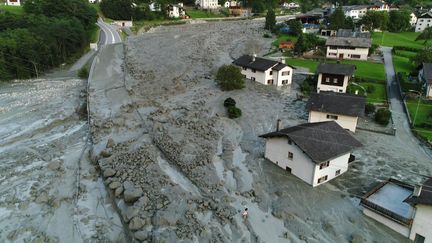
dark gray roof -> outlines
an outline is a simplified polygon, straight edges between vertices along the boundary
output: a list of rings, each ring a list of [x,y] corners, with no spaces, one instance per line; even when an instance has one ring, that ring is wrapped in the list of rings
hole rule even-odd
[[[405,200],[405,202],[416,205],[416,204],[431,205],[432,205],[432,178],[428,178],[423,184],[422,189],[419,196],[418,197],[412,196],[411,196]]]
[[[427,12],[422,14],[421,14],[419,18],[432,18],[432,12]]]
[[[370,38],[358,37],[329,37],[326,42],[326,46],[342,46],[357,47],[370,48],[372,45],[371,40]]]
[[[278,64],[271,69],[279,71],[288,66],[288,65],[281,63]]]
[[[356,68],[356,66],[352,64],[342,64],[324,63],[320,63],[317,68],[317,73],[337,74],[339,75],[352,76]]]
[[[288,65],[281,63],[277,61],[262,58],[256,57],[255,56],[255,61],[253,61],[253,57],[249,55],[244,55],[239,58],[233,61],[233,64],[243,67],[254,69],[261,71],[265,71],[277,65],[279,69],[277,70],[280,70]]]
[[[357,117],[358,116],[362,117],[364,114],[366,99],[364,96],[360,96],[343,93],[329,92],[322,91],[319,93],[312,93],[307,104],[307,109],[310,111],[326,112],[331,113],[344,115]]]
[[[261,135],[262,138],[285,137],[291,140],[306,154],[316,163],[324,162],[350,152],[355,148],[363,146],[363,145],[348,132],[335,122],[333,121],[326,121],[328,122],[307,123],[273,132]]]
[[[352,5],[348,6],[342,6],[342,9],[345,11],[358,10],[365,9],[369,7],[369,5]]]
[[[370,32],[365,32],[353,31],[350,29],[339,29],[336,34],[336,37],[345,37],[362,38],[370,38]]]
[[[423,63],[423,67],[424,77],[428,83],[432,83],[432,63]]]

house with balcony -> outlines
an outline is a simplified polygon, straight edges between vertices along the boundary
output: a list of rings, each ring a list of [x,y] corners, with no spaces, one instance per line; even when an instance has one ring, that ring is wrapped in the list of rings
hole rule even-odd
[[[350,17],[354,20],[358,20],[362,18],[366,13],[367,11],[368,5],[353,5],[349,6],[343,6],[342,8],[344,13],[346,17]]]
[[[317,93],[320,93],[320,91],[329,91],[341,93],[346,93],[347,88],[349,81],[353,75],[356,68],[356,66],[351,64],[346,64],[324,63],[320,63],[317,68],[316,72],[318,77],[317,84]]]
[[[345,93],[339,93],[324,91],[317,93],[312,93],[306,106],[309,112],[309,117],[308,122],[312,123],[314,122],[331,121],[333,120],[339,124],[343,128],[355,132],[357,126],[358,118],[364,116],[366,97],[362,96],[353,95]]]
[[[432,63],[423,63],[422,68],[419,72],[418,77],[421,83],[422,81],[423,85],[423,86],[425,90],[425,94],[426,98],[431,99],[432,99]]]
[[[278,166],[314,187],[329,181],[339,176],[347,171],[349,162],[353,161],[355,157],[351,155],[352,150],[363,145],[357,140],[347,131],[334,121],[307,123],[287,128],[280,129],[280,121],[279,119],[276,131],[259,136],[266,139],[265,152],[265,158],[272,162]]]
[[[415,186],[401,181],[390,178],[380,184],[364,195],[361,199],[360,204],[363,208],[363,213],[369,217],[383,224],[413,241],[421,243],[432,243],[432,184],[432,178],[427,179],[424,183]]]
[[[415,29],[415,32],[421,32],[428,27],[432,26],[432,12],[430,11],[425,13],[424,13],[418,17]]]
[[[329,37],[326,42],[326,57],[332,59],[340,59],[363,60],[367,60],[369,53],[369,48],[373,45],[370,37],[370,33],[358,32],[354,32],[350,30],[339,29],[335,37]]]
[[[238,66],[241,68],[241,72],[247,80],[248,79],[258,82],[265,85],[275,85],[277,86],[290,85],[292,81],[293,71],[293,67],[285,64],[283,58],[279,61],[256,57],[256,55],[244,55],[239,58],[233,61],[233,64]]]

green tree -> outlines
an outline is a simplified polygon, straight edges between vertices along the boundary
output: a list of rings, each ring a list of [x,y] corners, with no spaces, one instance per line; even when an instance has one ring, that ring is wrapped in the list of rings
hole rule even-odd
[[[379,124],[383,125],[387,125],[388,124],[390,120],[391,114],[390,110],[384,108],[379,108],[375,114],[375,121]]]
[[[432,46],[430,45],[429,45],[425,47],[414,56],[411,60],[415,65],[419,66],[423,63],[432,63]]]
[[[230,97],[224,100],[224,106],[227,107],[234,106],[236,105],[236,101],[232,98]]]
[[[293,20],[288,21],[288,25],[291,33],[296,36],[300,36],[303,32],[303,26],[301,22],[293,19]]]
[[[366,30],[370,31],[374,31],[375,29],[379,29],[383,31],[387,29],[389,20],[389,15],[387,12],[383,11],[367,11],[365,15],[362,18],[360,22],[361,24],[365,25]]]
[[[432,39],[432,27],[428,27],[415,39],[418,40],[425,40],[425,44],[430,40]]]
[[[103,0],[100,4],[100,8],[105,17],[106,17],[117,20],[128,20],[132,19],[133,13],[133,4],[132,0]]]
[[[221,88],[222,90],[227,91],[244,88],[244,78],[239,67],[232,65],[224,65],[219,68],[219,69],[216,76],[216,80],[218,84]]]
[[[329,21],[330,19],[330,24],[329,28],[333,30],[337,30],[340,29],[345,28],[345,21],[346,19],[343,11],[341,6],[339,6],[330,16]]]
[[[392,32],[402,32],[407,31],[411,29],[410,18],[410,13],[405,11],[390,11],[389,15],[388,30]]]
[[[306,50],[304,36],[304,34],[301,34],[298,39],[297,42],[296,42],[293,50],[296,55],[302,55]]]
[[[243,114],[242,113],[241,109],[238,108],[234,106],[229,106],[228,109],[228,117],[232,119],[234,119],[239,117]]]
[[[272,31],[274,31],[274,30],[276,23],[276,18],[275,13],[273,9],[269,9],[267,12],[265,20],[265,29]]]

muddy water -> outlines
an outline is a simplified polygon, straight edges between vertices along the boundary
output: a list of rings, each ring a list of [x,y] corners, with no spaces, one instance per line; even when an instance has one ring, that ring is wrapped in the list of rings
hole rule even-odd
[[[77,114],[85,99],[85,81],[77,79],[37,79],[0,84],[0,241],[17,242],[38,239],[42,242],[82,242],[86,240],[122,240],[122,229],[118,218],[107,202],[105,189],[94,168],[87,158],[89,146],[87,142],[88,128],[85,116]]]

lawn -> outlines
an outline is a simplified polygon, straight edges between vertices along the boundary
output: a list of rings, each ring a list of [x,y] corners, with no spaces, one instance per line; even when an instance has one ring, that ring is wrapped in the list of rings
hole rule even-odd
[[[357,66],[357,68],[354,74],[357,77],[381,81],[385,82],[385,72],[384,65],[380,63],[375,63],[364,61],[345,60],[340,63],[347,64],[353,64]],[[285,63],[295,66],[301,67],[308,68],[310,72],[315,72],[318,65],[319,61],[308,59],[304,59],[288,58]],[[335,60],[331,60],[330,63],[335,63]]]
[[[90,42],[93,43],[97,43],[99,41],[100,31],[99,27],[96,24],[91,30],[90,38]]]
[[[375,32],[372,34],[373,44],[374,44],[393,47],[394,46],[404,46],[416,48],[422,48],[423,46],[423,42],[425,41],[415,41],[416,37],[421,33],[415,32],[404,32],[400,33],[386,32]]]
[[[418,108],[417,116],[416,117],[415,117],[416,113],[416,112],[418,101],[414,99],[407,101],[407,106],[412,120],[414,124],[415,129],[414,130],[418,132],[421,136],[429,140],[432,140],[432,129],[425,127],[427,126],[432,127],[432,105],[431,103],[421,102]],[[414,116],[416,119],[414,120]]]
[[[193,9],[191,9],[186,11],[186,14],[192,18],[192,19],[205,18],[212,18],[225,17],[225,15],[219,14],[209,11]]]
[[[401,72],[408,74],[415,69],[415,67],[407,57],[397,55],[393,55],[393,63],[395,70],[396,73]]]
[[[360,96],[361,95],[365,95],[364,90],[362,89],[369,90],[367,94],[367,102],[370,103],[385,103],[387,100],[386,84],[377,83],[373,83],[363,82],[358,84],[358,85],[351,84],[348,87],[347,93],[355,94],[355,91],[358,90]],[[361,88],[357,86],[359,85],[364,88]]]
[[[279,47],[279,43],[283,41],[291,40],[292,41],[295,43],[296,43],[298,38],[299,37],[285,34],[279,34],[276,39],[272,44],[276,47],[278,48]]]
[[[24,12],[23,8],[20,6],[12,6],[4,5],[0,5],[0,10],[3,10],[11,13],[18,14],[23,14]]]
[[[185,24],[186,22],[179,19],[156,19],[154,20],[146,20],[136,21],[135,20],[133,28],[132,26],[131,29],[134,33],[137,33],[141,28],[145,28],[145,30],[147,30],[153,27],[164,25],[176,25]]]

